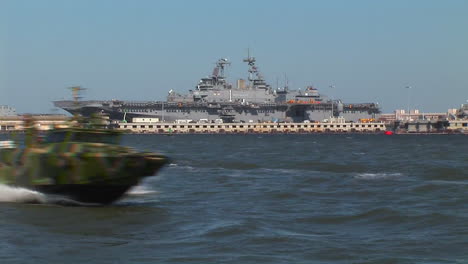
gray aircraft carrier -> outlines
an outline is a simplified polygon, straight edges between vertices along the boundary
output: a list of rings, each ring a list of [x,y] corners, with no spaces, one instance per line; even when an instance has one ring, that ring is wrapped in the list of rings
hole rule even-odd
[[[342,116],[348,121],[359,121],[359,119],[376,119],[381,112],[378,103],[344,103],[340,100],[333,100],[319,93],[317,89],[311,86],[297,90],[290,90],[288,86],[273,88],[267,83],[256,65],[255,57],[248,56],[244,61],[248,64],[248,80],[239,79],[235,87],[225,79],[225,70],[231,63],[226,59],[219,59],[216,64],[211,76],[201,79],[194,89],[185,94],[180,94],[170,89],[166,101],[84,100],[70,100],[54,101],[54,105],[71,113],[87,116],[97,113],[108,115],[111,120],[125,120],[131,122],[133,118],[138,117],[158,118],[160,121],[171,122],[182,120],[197,122],[203,121],[208,122],[286,122],[321,121],[328,118]]]

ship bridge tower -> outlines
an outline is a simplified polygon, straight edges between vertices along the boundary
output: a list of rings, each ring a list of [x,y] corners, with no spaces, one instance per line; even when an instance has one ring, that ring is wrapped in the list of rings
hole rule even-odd
[[[270,87],[266,82],[263,77],[263,75],[259,72],[258,68],[255,64],[256,60],[255,57],[251,57],[249,50],[248,52],[248,57],[245,59],[243,61],[248,63],[249,67],[249,77],[248,79],[250,83],[249,82],[249,87],[255,89],[263,89],[268,90],[271,88]]]
[[[232,64],[225,58],[221,58],[223,59],[219,59],[216,63],[216,67],[214,68],[212,76],[217,79],[225,79],[224,71],[226,66]]]
[[[216,64],[215,68],[214,68],[211,76],[210,77],[202,78],[199,82],[199,83],[196,87],[196,89],[200,91],[204,91],[223,88],[228,88],[229,85],[227,84],[225,74],[225,67],[231,64],[226,58],[222,58],[217,61]]]

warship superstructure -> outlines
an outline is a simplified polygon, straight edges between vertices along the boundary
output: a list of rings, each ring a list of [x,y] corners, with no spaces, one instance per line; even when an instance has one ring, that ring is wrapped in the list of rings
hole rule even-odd
[[[361,103],[347,104],[339,100],[333,100],[319,93],[317,89],[312,86],[296,90],[290,90],[288,86],[273,88],[267,83],[257,67],[255,57],[248,56],[244,61],[248,64],[248,80],[239,79],[235,87],[226,80],[225,70],[231,63],[226,59],[218,59],[211,75],[201,79],[194,89],[185,94],[180,94],[170,89],[166,101],[144,101],[100,100],[82,101],[70,100],[54,101],[54,105],[71,113],[86,116],[90,116],[95,113],[107,114],[111,120],[130,121],[136,117],[143,117],[154,118],[163,122],[174,122],[181,120],[188,122],[221,122],[225,123],[238,122],[288,122],[319,121],[332,117],[343,117],[349,121],[357,121],[361,119],[373,119],[380,113],[379,105],[375,103]]]

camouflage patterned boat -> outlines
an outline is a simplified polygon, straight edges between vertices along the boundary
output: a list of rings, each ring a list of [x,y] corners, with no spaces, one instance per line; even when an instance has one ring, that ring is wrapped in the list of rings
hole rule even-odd
[[[154,175],[169,160],[164,156],[154,153],[138,152],[131,148],[122,146],[118,144],[120,136],[117,131],[98,129],[78,128],[54,129],[41,141],[35,140],[36,136],[33,131],[26,136],[25,147],[18,147],[14,141],[6,141],[0,142],[0,183],[8,185],[24,187],[44,193],[64,196],[79,202],[105,204],[111,203],[118,199],[130,188],[138,184],[142,178]]]

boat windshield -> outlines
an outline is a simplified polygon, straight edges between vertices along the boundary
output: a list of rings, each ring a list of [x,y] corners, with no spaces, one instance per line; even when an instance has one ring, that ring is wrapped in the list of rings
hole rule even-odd
[[[117,144],[119,143],[119,135],[112,133],[95,132],[73,131],[74,132],[68,131],[58,131],[60,132],[55,132],[48,134],[44,141],[47,143],[55,143],[67,141],[73,142],[94,143]]]

